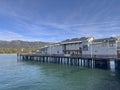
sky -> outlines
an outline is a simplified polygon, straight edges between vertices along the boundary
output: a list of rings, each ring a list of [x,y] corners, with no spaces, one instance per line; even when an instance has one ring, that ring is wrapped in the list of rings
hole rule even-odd
[[[120,0],[0,0],[0,40],[16,40],[35,41],[54,42],[58,42],[66,39],[73,38],[78,38],[83,37],[94,36],[95,38],[99,38],[115,36],[119,36],[120,34]]]

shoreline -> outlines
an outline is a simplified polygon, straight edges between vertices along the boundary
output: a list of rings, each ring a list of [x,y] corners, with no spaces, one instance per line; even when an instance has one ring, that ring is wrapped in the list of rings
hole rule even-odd
[[[3,53],[5,54],[0,54],[1,55],[17,55],[17,53],[9,53],[11,54],[7,53]]]

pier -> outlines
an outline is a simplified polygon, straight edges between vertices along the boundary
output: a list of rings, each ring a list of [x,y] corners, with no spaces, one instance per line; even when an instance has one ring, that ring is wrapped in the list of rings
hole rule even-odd
[[[98,57],[100,58],[92,57],[94,58],[88,57],[72,56],[55,55],[48,55],[32,54],[17,54],[17,59],[19,60],[34,61],[48,63],[62,64],[74,66],[84,67],[91,68],[96,68],[107,69],[116,70],[114,69],[120,70],[120,59],[118,58],[104,58],[100,57],[102,58]]]

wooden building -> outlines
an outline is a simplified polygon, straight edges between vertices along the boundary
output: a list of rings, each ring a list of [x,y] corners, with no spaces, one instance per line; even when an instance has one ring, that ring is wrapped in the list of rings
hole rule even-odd
[[[120,50],[119,51],[120,47],[120,37],[111,37],[107,38],[95,39],[91,42],[93,43],[91,45],[92,49],[91,53],[92,51],[92,57],[120,57],[120,52],[119,54]]]
[[[85,54],[89,51],[89,41],[90,43],[93,39],[93,37],[83,37],[79,38],[75,38],[61,42],[61,43],[63,47],[63,53],[68,55],[81,56]]]
[[[52,44],[44,47],[39,50],[40,55],[41,54],[56,55],[72,56],[76,56],[89,57],[119,57],[120,59],[120,37],[111,37],[107,38],[95,39],[92,37],[80,37],[82,38],[78,38],[68,39],[59,43]]]

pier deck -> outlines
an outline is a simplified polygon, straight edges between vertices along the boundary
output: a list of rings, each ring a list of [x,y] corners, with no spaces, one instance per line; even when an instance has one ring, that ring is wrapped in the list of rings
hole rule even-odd
[[[70,58],[74,58],[87,59],[92,59],[99,60],[103,59],[108,60],[114,59],[115,60],[120,60],[120,58],[112,57],[94,57],[80,56],[75,55],[77,56],[72,56],[58,55],[48,55],[34,54],[29,54],[25,53],[21,53],[16,55],[18,56],[16,57],[23,56],[27,56],[40,57],[57,57]]]

